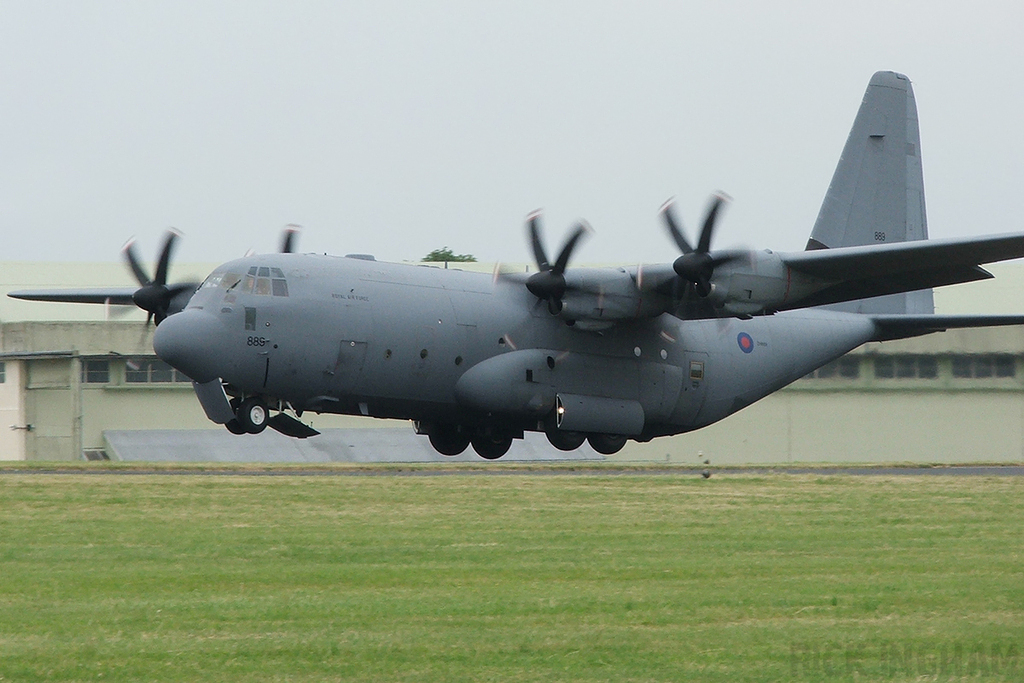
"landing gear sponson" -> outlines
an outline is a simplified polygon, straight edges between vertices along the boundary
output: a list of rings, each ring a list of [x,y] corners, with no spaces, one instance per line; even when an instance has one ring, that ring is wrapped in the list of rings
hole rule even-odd
[[[462,454],[471,444],[474,451],[483,458],[493,460],[500,458],[506,454],[515,438],[522,438],[522,432],[514,433],[507,431],[485,428],[476,428],[448,423],[433,423],[417,422],[415,425],[417,433],[427,435],[431,445],[438,453],[448,456],[456,456]],[[588,442],[594,450],[603,455],[612,455],[622,449],[628,438],[623,435],[578,432],[562,430],[552,426],[546,429],[545,433],[550,443],[559,450],[567,452],[575,450],[582,446],[584,442]]]

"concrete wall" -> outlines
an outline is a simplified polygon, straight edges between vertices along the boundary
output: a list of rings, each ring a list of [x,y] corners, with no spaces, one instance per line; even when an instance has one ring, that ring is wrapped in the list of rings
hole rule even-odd
[[[643,444],[631,442],[611,460],[637,460],[697,464],[708,458],[712,465],[818,462],[849,463],[882,462],[1019,462],[1024,460],[1024,396],[1016,392],[977,392],[959,393],[900,391],[880,393],[783,390],[705,429]]]

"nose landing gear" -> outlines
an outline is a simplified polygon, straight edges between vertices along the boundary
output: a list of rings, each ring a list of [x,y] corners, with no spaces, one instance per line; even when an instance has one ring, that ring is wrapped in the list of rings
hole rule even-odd
[[[269,410],[265,401],[256,395],[240,402],[236,399],[232,401],[232,406],[235,410],[236,417],[225,424],[226,428],[233,434],[259,434],[267,427],[269,418]]]

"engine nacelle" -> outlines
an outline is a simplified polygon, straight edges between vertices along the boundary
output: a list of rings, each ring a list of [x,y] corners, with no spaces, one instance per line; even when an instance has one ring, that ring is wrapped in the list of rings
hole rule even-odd
[[[669,309],[670,301],[665,297],[651,291],[641,291],[632,275],[624,269],[617,269],[610,277],[607,269],[595,269],[579,268],[566,273],[567,290],[561,301],[562,307],[558,316],[565,320],[587,323],[592,327],[599,326],[603,323],[610,324],[624,320],[655,317]]]
[[[716,269],[712,283],[712,290],[708,297],[715,305],[734,315],[753,315],[774,310],[785,302],[789,293],[788,270],[778,255],[770,251],[751,252],[748,259],[725,264]]]

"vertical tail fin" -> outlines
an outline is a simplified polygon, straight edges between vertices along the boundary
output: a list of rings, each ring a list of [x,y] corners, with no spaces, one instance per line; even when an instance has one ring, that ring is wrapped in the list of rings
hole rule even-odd
[[[819,249],[927,239],[927,227],[917,111],[912,86],[907,76],[892,72],[877,72],[871,79],[809,239],[806,249]],[[934,313],[931,289],[912,292],[841,304],[833,307],[865,313]]]

